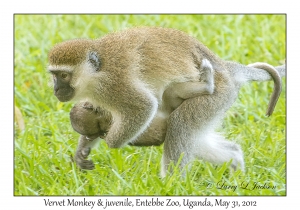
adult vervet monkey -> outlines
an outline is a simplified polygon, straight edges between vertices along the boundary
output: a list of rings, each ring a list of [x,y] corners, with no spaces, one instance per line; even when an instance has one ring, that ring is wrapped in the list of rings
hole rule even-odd
[[[213,70],[209,60],[204,59],[201,64],[200,72],[201,74],[201,81],[180,83],[176,84],[164,91],[161,109],[162,115],[157,114],[147,129],[139,137],[128,144],[136,146],[144,146],[159,145],[163,143],[166,131],[167,123],[166,125],[167,118],[171,112],[179,106],[185,99],[198,96],[204,94],[212,94],[214,87]],[[88,102],[75,104],[70,113],[72,128],[83,136],[80,136],[74,160],[79,167],[83,169],[93,169],[94,167],[93,161],[86,159],[90,153],[91,149],[100,139],[95,139],[99,137],[103,138],[108,132],[112,124],[112,116],[109,112],[98,107],[94,107]]]
[[[80,168],[85,169],[93,169],[94,167],[93,161],[86,159],[91,151],[91,147],[100,139],[98,137],[104,139],[112,123],[112,117],[110,113],[100,108],[101,107],[95,108],[87,102],[75,104],[70,113],[70,117],[72,126],[75,131],[81,134],[75,156],[75,161]],[[163,103],[166,108],[165,117],[156,115],[148,128],[135,140],[128,144],[135,146],[153,146],[160,145],[164,142],[167,128],[167,120],[170,113],[180,105],[183,100],[179,103],[173,103],[179,100],[176,96],[176,92],[175,87],[180,88],[185,86],[181,92],[182,94],[186,93],[186,96],[198,93],[200,97],[201,92],[195,92],[195,88],[188,89],[190,85],[193,87],[194,83],[187,82],[178,86],[174,85],[174,87],[165,91]],[[262,63],[256,63],[250,65],[253,67],[257,67],[271,71],[278,71],[268,64]],[[229,148],[234,148],[242,156],[242,151],[238,145],[234,143],[226,143],[232,146]],[[201,93],[205,95],[205,92]],[[194,95],[195,98],[198,95]],[[173,105],[173,108],[169,107]]]
[[[109,34],[98,40],[73,40],[64,42],[55,46],[49,53],[49,65],[48,70],[53,74],[55,94],[60,101],[66,101],[73,100],[90,102],[93,107],[100,107],[111,113],[113,122],[105,139],[109,147],[116,148],[132,142],[147,129],[156,114],[164,115],[162,101],[165,90],[179,83],[190,82],[196,82],[201,79],[199,74],[202,60],[206,59],[211,63],[214,70],[215,86],[213,94],[187,99],[177,109],[171,113],[168,123],[164,148],[163,169],[163,175],[166,167],[171,161],[178,161],[178,154],[185,153],[182,163],[184,165],[196,155],[196,151],[189,149],[194,144],[208,146],[207,137],[211,137],[206,125],[210,125],[212,130],[215,121],[222,118],[223,114],[231,105],[235,99],[241,85],[246,81],[259,80],[265,80],[274,79],[276,87],[280,90],[280,76],[274,71],[271,75],[263,70],[221,60],[202,44],[195,39],[182,32],[173,29],[151,28],[145,27],[126,30],[122,32]],[[234,168],[241,161],[234,149],[226,152],[223,162],[229,159],[237,159],[232,162]],[[272,99],[267,115],[271,114],[281,91],[277,91]],[[211,142],[222,143],[227,148],[232,146],[229,142],[219,138],[212,138]],[[190,105],[197,106],[200,111],[196,112]],[[220,162],[221,158],[210,158],[216,162]],[[195,126],[200,119],[199,130]],[[190,125],[189,117],[194,118]],[[207,152],[213,151],[209,146]],[[187,138],[185,146],[182,142]],[[179,124],[185,122],[185,127]],[[189,110],[195,117],[190,116]],[[183,127],[188,128],[182,131]],[[178,130],[177,126],[182,126]]]

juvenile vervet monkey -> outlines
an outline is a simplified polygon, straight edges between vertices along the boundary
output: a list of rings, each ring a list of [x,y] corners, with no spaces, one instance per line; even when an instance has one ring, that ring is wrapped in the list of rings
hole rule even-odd
[[[200,68],[202,59],[206,59],[211,63],[214,70],[214,93],[186,99],[180,106],[171,113],[168,119],[164,148],[162,175],[164,175],[167,167],[171,161],[177,161],[181,153],[185,153],[181,162],[182,166],[192,159],[198,157],[219,163],[233,159],[232,164],[234,168],[239,163],[243,165],[242,155],[232,143],[213,133],[216,121],[220,119],[237,97],[238,91],[242,84],[248,81],[257,80],[262,81],[281,77],[277,73],[269,74],[263,70],[238,64],[233,62],[223,61],[197,40],[177,30],[171,29],[146,27],[129,29],[121,32],[109,34],[98,40],[79,39],[64,42],[55,46],[49,53],[49,65],[48,69],[53,75],[55,96],[61,101],[89,101],[93,107],[100,107],[112,114],[112,124],[105,138],[109,147],[116,148],[132,142],[147,129],[156,114],[160,116],[165,115],[163,107],[163,94],[167,88],[171,88],[175,84],[187,82],[196,82],[200,80]],[[272,107],[268,111],[269,116],[272,112]],[[276,94],[278,99],[280,92]],[[271,106],[276,104],[271,102]]]

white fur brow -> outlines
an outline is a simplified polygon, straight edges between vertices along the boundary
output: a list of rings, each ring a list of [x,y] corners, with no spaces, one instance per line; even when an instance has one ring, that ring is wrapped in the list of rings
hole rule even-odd
[[[72,72],[72,68],[71,66],[63,65],[49,65],[48,67],[48,71],[61,71],[70,72],[70,73]]]

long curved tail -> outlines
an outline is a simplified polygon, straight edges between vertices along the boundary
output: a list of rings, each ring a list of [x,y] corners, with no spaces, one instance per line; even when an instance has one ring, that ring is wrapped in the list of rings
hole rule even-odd
[[[266,115],[269,116],[272,114],[275,108],[275,107],[280,95],[282,86],[281,79],[280,75],[277,69],[276,69],[272,66],[266,63],[252,63],[254,64],[250,64],[247,66],[265,70],[270,74],[274,82],[274,87],[273,91],[268,107]]]
[[[286,69],[286,65],[278,66],[274,68],[274,67],[266,63],[257,63],[251,64],[247,66],[240,64],[231,62],[227,62],[229,63],[226,63],[228,69],[231,73],[231,75],[235,78],[236,82],[240,84],[241,85],[249,81],[262,81],[273,80],[274,82],[274,87],[273,91],[268,107],[266,114],[268,116],[270,116],[273,112],[281,92],[281,76],[285,76]]]
[[[259,67],[259,68],[251,66],[247,66],[237,63],[231,62],[227,62],[226,65],[227,68],[235,79],[236,81],[241,83],[242,84],[251,81],[263,81],[272,80],[273,78],[271,74],[265,69]],[[277,71],[278,72],[280,77],[282,77],[286,75],[286,66],[285,64],[280,66],[274,67]]]

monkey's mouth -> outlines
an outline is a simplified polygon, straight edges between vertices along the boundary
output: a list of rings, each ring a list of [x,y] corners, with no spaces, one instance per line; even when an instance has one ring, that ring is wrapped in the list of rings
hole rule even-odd
[[[98,137],[102,138],[100,139],[105,139],[105,138],[107,134],[106,130],[105,132],[103,131],[102,131],[98,133]]]
[[[102,132],[100,133],[89,135],[85,135],[87,139],[91,141],[99,137],[102,139],[104,139],[106,135],[107,134]]]
[[[99,136],[101,139],[105,139],[107,133],[105,133]]]
[[[75,91],[70,91],[70,89],[66,89],[63,88],[59,89],[55,91],[54,92],[55,96],[57,97],[59,101],[64,102],[70,101],[74,96]]]

